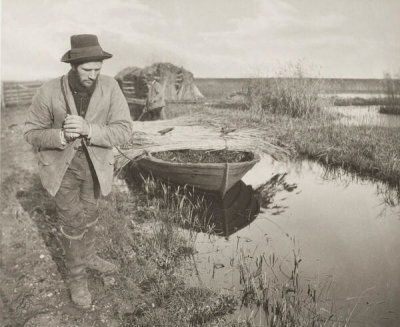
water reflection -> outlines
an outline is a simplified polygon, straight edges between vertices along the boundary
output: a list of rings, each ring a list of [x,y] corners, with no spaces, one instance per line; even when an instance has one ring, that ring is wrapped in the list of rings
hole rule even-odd
[[[228,237],[250,224],[257,216],[260,212],[260,201],[262,198],[259,191],[255,191],[252,186],[246,185],[243,181],[239,181],[228,190],[222,199],[219,194],[197,189],[193,187],[177,185],[173,183],[165,183],[165,181],[157,181],[146,171],[134,164],[129,164],[122,173],[121,179],[115,179],[114,183],[119,189],[144,190],[148,195],[157,197],[164,200],[169,195],[179,202],[184,198],[191,204],[192,216],[197,217],[195,223],[191,222],[186,225],[183,223],[181,227],[188,228],[203,232],[215,234],[221,236]]]
[[[261,203],[262,208],[269,208],[278,192],[286,191],[291,192],[297,188],[297,184],[290,184],[286,182],[287,173],[278,174],[278,173],[262,184],[256,188],[256,192],[259,196]],[[275,209],[279,209],[281,210],[285,208],[285,206],[276,204],[272,207]],[[281,199],[284,200],[286,199]]]
[[[251,185],[247,185],[242,181],[237,182],[225,195],[222,199],[216,195],[208,194],[198,190],[193,193],[193,196],[201,196],[205,205],[203,214],[207,214],[206,225],[201,228],[205,231],[211,231],[216,235],[228,237],[234,234],[254,221],[260,212],[265,212],[260,209],[271,209],[273,215],[282,214],[287,207],[283,202],[275,203],[274,199],[277,194],[284,191],[291,192],[297,188],[297,185],[286,182],[287,173],[276,174],[265,182],[254,189]]]
[[[316,163],[307,161],[279,163],[266,155],[244,178],[244,182],[251,185],[257,191],[262,209],[259,215],[247,227],[240,230],[230,239],[218,238],[210,241],[209,237],[198,237],[196,260],[198,264],[200,276],[208,285],[220,288],[241,290],[238,262],[241,253],[247,253],[252,257],[273,255],[281,260],[283,267],[293,251],[293,239],[302,255],[301,270],[303,282],[315,284],[319,292],[325,292],[338,311],[345,316],[354,308],[349,325],[394,326],[400,323],[400,260],[398,249],[400,245],[400,209],[398,199],[398,190],[391,189],[383,184],[346,173],[342,169],[329,170]],[[330,285],[329,292],[321,285]],[[276,183],[276,188],[269,187]],[[215,271],[215,266],[222,267]]]
[[[243,268],[249,267],[250,275],[277,278],[271,271],[271,266],[275,266],[279,273],[290,276],[293,250],[301,250],[300,281],[305,288],[311,283],[322,297],[328,300],[326,307],[333,307],[346,319],[351,311],[351,320],[348,326],[366,325],[375,326],[396,326],[400,321],[400,252],[400,210],[397,190],[390,189],[383,184],[349,174],[340,169],[327,169],[316,163],[308,161],[294,162],[279,162],[266,155],[252,170],[221,199],[205,196],[213,221],[208,220],[208,226],[212,225],[217,236],[212,236],[208,233],[210,228],[205,225],[200,229],[208,232],[197,236],[195,261],[197,268],[196,280],[188,281],[194,283],[198,280],[210,287],[229,289],[240,293],[244,290],[241,281]],[[264,266],[263,276],[257,272],[261,261]],[[260,315],[261,322],[268,318]]]
[[[321,174],[321,178],[337,185],[340,185],[344,187],[349,187],[353,184],[364,185],[374,185],[376,190],[376,194],[377,198],[381,199],[381,205],[391,207],[395,207],[399,206],[400,202],[400,188],[390,186],[383,182],[374,179],[370,177],[365,177],[361,176],[354,172],[349,172],[345,171],[341,168],[327,166],[329,167],[323,167],[322,166],[323,170]]]
[[[251,186],[247,185],[243,182],[239,181],[226,193],[223,199],[220,199],[216,196],[209,196],[204,197],[204,201],[208,204],[210,220],[206,220],[208,224],[213,226],[213,232],[218,235],[228,237],[237,232],[241,229],[249,225],[256,218],[260,211],[260,202],[256,192],[255,192]],[[209,230],[206,225],[204,229]]]

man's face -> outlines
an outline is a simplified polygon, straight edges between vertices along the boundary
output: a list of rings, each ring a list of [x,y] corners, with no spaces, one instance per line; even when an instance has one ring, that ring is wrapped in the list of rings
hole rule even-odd
[[[89,88],[94,84],[100,73],[101,68],[102,66],[102,62],[100,61],[96,61],[92,62],[89,62],[81,64],[77,66],[75,66],[75,69],[79,77],[81,84],[87,88]]]

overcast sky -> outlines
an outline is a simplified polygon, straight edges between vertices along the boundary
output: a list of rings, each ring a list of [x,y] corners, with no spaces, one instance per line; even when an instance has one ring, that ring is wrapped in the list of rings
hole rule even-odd
[[[1,43],[2,57],[1,66],[3,80],[25,80],[55,77],[65,72],[69,67],[60,61],[61,56],[70,48],[70,35],[84,33],[97,34],[103,49],[113,54],[113,58],[104,62],[103,73],[113,75],[127,66],[142,67],[156,62],[165,61],[187,68],[197,77],[243,77],[276,75],[286,64],[301,61],[310,74],[326,77],[363,78],[381,78],[384,72],[400,72],[400,0],[193,0],[10,0],[2,0]]]

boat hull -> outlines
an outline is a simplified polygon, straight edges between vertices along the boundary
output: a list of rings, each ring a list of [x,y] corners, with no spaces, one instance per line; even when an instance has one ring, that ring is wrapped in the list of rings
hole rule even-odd
[[[232,163],[179,163],[166,161],[150,156],[142,159],[138,161],[139,166],[143,169],[151,173],[155,177],[181,185],[189,185],[202,190],[220,193],[223,195],[237,182],[261,159],[256,153],[253,160],[244,162]]]

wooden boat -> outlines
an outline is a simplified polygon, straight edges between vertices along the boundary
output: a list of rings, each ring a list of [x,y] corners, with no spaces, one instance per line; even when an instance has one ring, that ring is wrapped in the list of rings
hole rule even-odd
[[[144,170],[151,173],[155,177],[174,183],[182,185],[189,185],[202,190],[219,193],[220,195],[224,196],[226,192],[248,172],[260,159],[259,154],[253,154],[253,159],[249,161],[226,163],[184,163],[165,161],[157,158],[149,154],[149,156],[143,158],[138,161],[139,166]]]

